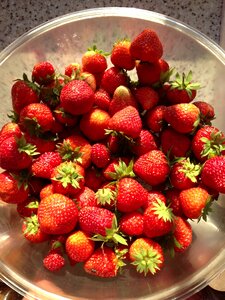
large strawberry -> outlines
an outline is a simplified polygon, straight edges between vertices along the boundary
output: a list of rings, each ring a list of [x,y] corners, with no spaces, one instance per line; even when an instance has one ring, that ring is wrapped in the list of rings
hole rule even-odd
[[[107,62],[106,60],[105,53],[102,51],[97,49],[96,46],[91,47],[93,48],[88,48],[88,50],[83,54],[82,59],[82,70],[88,72],[95,74],[93,73],[100,73],[106,70],[107,66]]]
[[[161,132],[164,127],[165,124],[164,115],[166,108],[166,106],[162,105],[157,105],[147,112],[146,117],[146,124],[149,129],[154,132],[157,133]]]
[[[158,62],[151,63],[144,61],[138,61],[136,64],[136,70],[138,78],[139,83],[144,86],[150,86],[160,81],[161,69],[161,68]]]
[[[135,66],[135,59],[131,57],[130,51],[130,47],[131,43],[128,39],[124,39],[117,41],[113,46],[113,48],[111,54],[111,61],[114,66],[127,70],[132,70]]]
[[[44,232],[50,234],[64,234],[69,232],[74,229],[77,223],[78,219],[78,210],[75,203],[69,198],[61,194],[55,193],[41,200],[38,209],[38,220],[40,225],[40,229]]]
[[[144,154],[137,159],[134,165],[134,173],[137,175],[147,183],[151,185],[157,185],[164,182],[166,180],[169,173],[169,165],[165,155],[162,151],[158,150],[153,150]]]

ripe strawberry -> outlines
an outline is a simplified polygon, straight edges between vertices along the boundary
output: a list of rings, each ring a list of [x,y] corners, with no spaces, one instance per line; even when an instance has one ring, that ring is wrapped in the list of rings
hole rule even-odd
[[[25,238],[32,243],[39,243],[44,242],[50,238],[48,234],[44,233],[40,228],[40,224],[39,224],[37,215],[31,215],[31,217],[26,217],[23,222],[22,226],[22,230]]]
[[[225,153],[225,137],[223,133],[217,128],[216,127],[207,125],[199,129],[195,134],[192,141],[192,150],[195,156],[199,161],[204,162],[209,158],[213,157],[214,156],[224,155]]]
[[[37,86],[33,83],[28,80],[26,76],[25,75],[23,80],[17,80],[13,85],[11,89],[11,92],[12,106],[15,113],[19,114],[22,109],[29,104],[34,103],[38,103],[39,101],[38,93],[39,91]]]
[[[154,200],[147,208],[144,212],[143,217],[144,223],[144,227],[143,231],[146,236],[150,238],[159,237],[157,236],[162,236],[169,233],[172,229],[173,225],[173,221],[174,215],[173,217],[172,209],[167,206],[164,202],[157,198],[155,202]]]
[[[181,191],[174,188],[173,188],[166,190],[166,195],[167,203],[172,210],[174,215],[177,216],[184,217],[184,214],[181,205],[179,196]]]
[[[87,206],[91,207],[96,207],[98,206],[97,199],[96,199],[94,191],[86,186],[85,186],[80,192],[76,194],[75,202],[79,210],[80,209]]]
[[[7,170],[21,170],[27,168],[31,165],[32,161],[32,156],[37,155],[36,148],[35,146],[28,143],[27,144],[23,135],[21,138],[17,138],[13,136],[4,140],[0,145],[0,167]]]
[[[111,61],[114,66],[127,70],[132,70],[135,66],[135,59],[132,58],[130,52],[130,48],[131,42],[127,39],[124,39],[120,40],[113,45],[113,48],[111,54]]]
[[[217,156],[207,160],[204,164],[203,167],[201,174],[201,179],[203,184],[208,187],[220,193],[225,193],[225,156]]]
[[[5,172],[0,173],[0,199],[5,202],[7,203],[11,203],[16,204],[23,202],[28,198],[28,188],[25,181],[24,180],[21,175],[10,173],[7,171],[3,171]]]
[[[147,85],[152,85],[160,81],[161,69],[161,68],[158,62],[151,63],[149,62],[144,61],[140,61],[136,63],[136,70],[138,78],[139,83],[144,86]]]
[[[119,222],[120,231],[125,234],[131,236],[135,236],[142,235],[143,233],[143,216],[140,212],[136,211],[133,212],[127,213],[126,213],[122,216]]]
[[[157,105],[159,101],[159,97],[157,92],[152,88],[147,86],[143,86],[145,87],[137,87],[134,91],[134,95],[137,100],[140,104],[143,110],[149,110],[156,106]]]
[[[154,150],[158,149],[157,142],[156,144],[156,139],[148,130],[144,129],[142,129],[138,138],[135,139],[135,143],[132,143],[131,146],[131,151],[138,156],[140,156],[152,150]]]
[[[50,136],[47,138],[46,138],[43,136],[38,137],[38,136],[31,135],[27,132],[25,132],[24,135],[25,139],[27,142],[28,143],[35,146],[38,153],[42,154],[46,152],[53,152],[56,148],[56,144],[53,138],[53,135],[52,137]]]
[[[69,195],[73,196],[79,192],[83,188],[84,184],[84,174],[85,176],[84,168],[80,165],[72,162],[68,162],[66,161],[56,166],[53,170],[51,174],[51,179],[53,186],[54,192],[65,195],[69,194]]]
[[[52,82],[54,81],[55,75],[55,70],[53,66],[50,62],[45,61],[43,62],[38,62],[38,63],[34,65],[32,72],[32,81],[33,81],[41,85],[47,85]]]
[[[158,133],[162,131],[165,124],[164,115],[166,108],[164,105],[157,105],[147,112],[146,119],[146,124],[148,128],[152,131],[156,133]]]
[[[94,95],[94,106],[99,107],[97,108],[101,109],[105,111],[108,111],[111,99],[108,93],[104,90],[100,88],[100,89],[97,90]]]
[[[13,136],[17,138],[20,138],[22,135],[22,133],[18,124],[17,123],[9,122],[5,124],[4,124],[2,128],[1,127],[0,136],[0,145],[6,139]]]
[[[169,128],[166,129],[162,131],[161,138],[161,147],[164,154],[169,156],[170,158],[179,157],[187,157],[191,148],[191,141],[189,137],[185,135],[180,133],[169,127]]]
[[[95,242],[90,239],[90,236],[86,233],[80,230],[77,231],[69,235],[66,241],[65,246],[66,253],[70,259],[71,259],[76,262],[83,262],[89,259],[89,258],[92,254],[94,251]]]
[[[101,186],[105,180],[101,172],[93,166],[85,170],[85,186],[89,187],[91,189],[96,192]]]
[[[65,261],[64,257],[60,254],[55,252],[56,251],[50,251],[43,260],[43,264],[46,269],[52,272],[55,272],[61,270],[65,265]]]
[[[158,61],[159,64],[161,69],[161,72],[164,73],[168,72],[170,68],[168,62],[164,59],[160,58]]]
[[[23,218],[30,217],[33,215],[36,215],[37,213],[39,203],[36,197],[29,196],[26,200],[17,204],[17,211],[19,215]]]
[[[147,201],[148,195],[148,193],[146,189],[139,183],[134,179],[130,178],[121,178],[117,184],[117,198],[116,205],[117,209],[121,212],[132,212],[137,210],[145,205]]]
[[[204,209],[206,207],[207,203],[209,200],[209,196],[208,192],[204,189],[200,187],[194,187],[181,191],[181,192],[179,197],[182,209],[186,217],[187,217],[191,219],[197,219],[201,217],[201,216],[205,214]]]
[[[116,277],[119,267],[118,263],[118,259],[116,256],[115,252],[110,248],[106,246],[104,246],[96,249],[89,259],[85,262],[84,267],[85,272],[92,275],[99,277],[107,278]]]
[[[121,86],[119,85],[128,86],[128,77],[126,73],[121,69],[116,67],[110,67],[112,68],[108,68],[104,73],[101,79],[100,87],[106,91],[112,96],[117,87]]]
[[[94,74],[95,73],[100,73],[107,69],[107,63],[106,59],[105,54],[102,50],[98,50],[95,45],[91,48],[88,48],[88,49],[84,54],[82,57],[82,67],[83,71],[89,72]]]
[[[142,273],[144,273],[145,277],[148,273],[150,273],[154,275],[156,273],[163,267],[164,263],[164,254],[161,246],[156,242],[148,238],[137,238],[131,245],[129,249],[129,256],[132,263],[136,268],[137,272]]]
[[[153,62],[158,61],[161,57],[163,53],[163,47],[161,42],[156,32],[155,31],[148,28],[146,28],[133,39],[130,46],[130,53],[133,58],[137,60],[140,60],[148,62]]]
[[[32,134],[37,135],[40,133],[44,132],[49,131],[52,129],[54,122],[53,115],[50,109],[47,105],[40,103],[33,103],[26,106],[21,110],[20,115],[19,122],[23,129],[28,132]]]
[[[112,117],[116,112],[117,112],[123,109],[128,106],[132,106],[136,108],[138,108],[137,102],[132,94],[130,89],[128,87],[121,85],[114,90],[113,96],[109,106],[109,112]]]
[[[103,168],[106,167],[110,160],[110,153],[108,149],[105,145],[100,143],[95,143],[97,144],[92,145],[91,156],[91,160],[94,165],[99,168]]]
[[[86,137],[92,141],[99,141],[105,138],[105,129],[107,129],[110,116],[107,112],[101,109],[97,108],[93,108],[87,113],[83,115],[80,121],[80,128],[82,132]]]
[[[211,125],[210,124],[212,123],[210,123],[215,117],[215,112],[213,106],[208,103],[204,101],[196,101],[192,103],[199,108],[200,112],[200,123],[205,124]]]
[[[71,63],[65,67],[64,73],[66,76],[76,78],[76,75],[79,75],[81,68],[80,64],[78,63]]]
[[[110,119],[108,123],[108,129],[122,134],[125,135],[130,138],[137,138],[139,135],[141,131],[142,127],[142,122],[137,109],[132,106],[128,106],[114,114]]]
[[[95,194],[95,197],[97,201],[97,205],[110,210],[115,210],[116,202],[116,198],[117,194],[116,192],[116,188],[115,184],[112,184],[107,182],[100,187]]]
[[[105,178],[105,179],[110,181],[113,179],[115,180],[120,179],[124,177],[135,177],[135,175],[133,172],[133,161],[127,157],[116,157],[118,158],[113,158],[108,165],[103,171],[103,175]]]
[[[169,165],[167,160],[166,157],[162,151],[158,150],[152,150],[141,156],[137,159],[134,165],[134,173],[147,183],[154,186],[164,182],[166,180],[169,173]]]
[[[65,110],[60,103],[55,109],[53,112],[55,114],[53,114],[56,120],[62,124],[68,126],[75,126],[77,124],[78,120],[79,119],[75,116],[65,111]]]
[[[198,125],[200,121],[200,112],[199,110],[194,104],[190,103],[181,103],[179,104],[175,104],[168,107],[167,108],[165,112],[165,119],[177,132],[182,133],[191,133]]]
[[[177,252],[183,252],[191,245],[192,241],[192,228],[190,224],[184,219],[180,217],[176,217],[174,220],[174,225],[173,236],[175,240],[175,244],[174,251]]]
[[[146,203],[143,208],[145,209],[149,208],[147,207],[153,204],[152,203],[158,200],[160,200],[166,204],[166,199],[164,195],[159,191],[155,190],[150,190],[152,191],[148,191],[148,198]]]
[[[74,202],[69,198],[61,194],[55,193],[41,200],[38,209],[38,220],[40,225],[40,229],[44,232],[48,234],[63,234],[68,233],[75,228],[78,220],[78,210]]]
[[[54,194],[54,189],[53,184],[48,184],[46,185],[41,189],[40,194],[40,199],[42,199],[51,195]]]
[[[44,178],[51,179],[51,175],[55,167],[56,167],[62,163],[62,160],[60,154],[56,152],[46,152],[42,154],[37,158],[37,159],[33,161],[31,168],[32,174],[38,177]]]
[[[67,112],[73,115],[80,115],[85,113],[89,111],[92,107],[94,103],[94,93],[90,86],[85,81],[81,80],[73,80],[66,84],[65,84],[61,91],[60,96],[60,103],[62,108]]]

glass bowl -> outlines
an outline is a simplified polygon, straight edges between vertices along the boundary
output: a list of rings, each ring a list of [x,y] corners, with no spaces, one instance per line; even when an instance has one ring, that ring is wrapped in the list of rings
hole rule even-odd
[[[197,98],[208,102],[214,106],[217,116],[214,124],[222,130],[225,130],[225,87],[224,83],[225,65],[225,53],[218,45],[199,32],[180,22],[161,14],[134,8],[111,7],[85,10],[60,17],[35,28],[22,36],[6,48],[0,55],[0,97],[1,101],[0,116],[1,125],[8,121],[7,114],[11,108],[10,88],[14,79],[22,77],[23,72],[30,74],[33,66],[37,61],[49,60],[61,72],[68,63],[80,61],[81,56],[90,45],[96,44],[98,48],[109,51],[116,40],[126,36],[132,38],[147,27],[156,30],[164,46],[164,58],[179,71],[193,71],[194,77],[202,86]],[[74,267],[70,266],[56,274],[51,274],[42,268],[42,253],[46,250],[44,245],[30,245],[21,235],[21,221],[17,216],[14,206],[0,203],[0,265],[1,279],[10,286],[28,299],[125,299],[184,299],[206,286],[225,266],[225,211],[224,200],[222,196],[213,205],[213,211],[210,215],[207,224],[203,220],[199,223],[193,222],[194,237],[192,247],[184,254],[178,255],[173,259],[168,257],[164,269],[155,276],[142,277],[129,268],[117,278],[103,280],[87,276],[78,265]]]

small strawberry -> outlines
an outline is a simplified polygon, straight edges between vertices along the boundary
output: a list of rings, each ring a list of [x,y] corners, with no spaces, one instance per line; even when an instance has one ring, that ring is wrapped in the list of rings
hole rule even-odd
[[[198,125],[200,121],[200,112],[199,110],[194,104],[190,103],[181,103],[179,104],[175,104],[168,107],[167,108],[165,112],[165,119],[177,132],[182,133],[191,133]]]
[[[119,222],[119,227],[121,232],[127,235],[132,236],[138,236],[143,234],[143,216],[140,212],[136,211],[133,212],[127,213],[126,213],[122,216]]]
[[[44,242],[49,239],[49,235],[45,233],[40,229],[40,225],[38,221],[38,218],[36,214],[35,214],[28,217],[26,217],[23,222],[22,226],[22,230],[25,238],[32,243],[39,243]]]
[[[78,219],[78,210],[75,203],[69,198],[61,194],[55,193],[41,200],[38,209],[38,220],[40,225],[40,229],[44,232],[48,234],[64,234],[69,232],[74,229],[77,223]]]
[[[162,151],[158,150],[153,150],[144,154],[137,159],[134,165],[134,173],[147,183],[154,186],[164,182],[169,174],[169,165],[167,160],[166,157]]]
[[[80,64],[78,63],[71,63],[69,64],[65,67],[64,74],[69,77],[73,77],[76,78],[76,75],[79,75],[81,68]]]
[[[145,209],[149,208],[147,207],[153,204],[152,203],[156,201],[158,199],[165,203],[166,203],[166,199],[164,195],[159,191],[155,190],[150,190],[152,191],[148,191],[148,198],[146,203],[143,208]]]
[[[94,165],[99,168],[103,168],[106,167],[110,160],[110,153],[108,149],[104,144],[100,143],[94,143],[96,144],[92,145],[91,156],[91,160]]]
[[[87,48],[89,49],[83,54],[82,59],[82,67],[83,71],[89,72],[94,74],[95,73],[100,73],[106,70],[107,66],[107,62],[106,59],[105,54],[102,50],[98,50],[95,45],[91,48]]]
[[[107,183],[105,183],[99,188],[95,194],[95,197],[97,201],[97,206],[101,205],[101,207],[106,208],[110,210],[115,209],[116,199],[117,194],[116,192],[116,188],[115,184]]]
[[[181,205],[179,196],[181,191],[174,188],[173,188],[166,190],[166,195],[167,203],[172,210],[175,216],[185,217],[184,216],[184,215]]]
[[[215,112],[213,106],[208,103],[204,101],[196,101],[192,103],[199,108],[200,112],[200,123],[205,124],[211,125],[211,121],[215,118]]]
[[[54,116],[57,121],[64,125],[69,126],[74,126],[76,125],[78,120],[77,117],[65,111],[65,110],[60,103],[54,110]]]
[[[130,46],[130,52],[132,57],[137,60],[140,60],[148,62],[154,62],[161,58],[163,53],[163,47],[161,42],[157,34],[154,30],[147,28],[146,28],[133,39]]]
[[[156,139],[148,130],[144,129],[142,129],[139,136],[135,139],[135,142],[131,144],[131,151],[138,156],[140,156],[152,150],[157,150],[158,148],[156,141]]]
[[[163,267],[164,263],[164,254],[161,246],[156,242],[148,238],[144,238],[140,237],[142,238],[137,238],[131,245],[129,249],[129,256],[132,263],[136,268],[137,272],[142,273],[144,273],[145,277],[149,272],[153,275],[156,273]]]
[[[101,109],[105,111],[108,111],[111,99],[108,93],[104,90],[100,88],[100,89],[97,90],[94,95],[94,106],[99,107],[97,108]]]
[[[105,131],[108,127],[108,123],[110,119],[110,115],[105,111],[101,109],[97,108],[93,108],[87,113],[83,115],[80,121],[80,128],[82,132],[89,140],[94,141],[99,141],[105,138]]]
[[[85,186],[80,192],[76,194],[75,200],[76,206],[77,204],[78,209],[80,209],[87,206],[92,207],[97,207],[98,205],[97,200],[95,196],[95,192],[86,186]]]
[[[157,105],[147,112],[146,119],[146,124],[147,126],[152,132],[157,133],[161,132],[163,129],[165,124],[164,115],[166,108],[164,105]]]
[[[105,180],[105,179],[100,171],[93,166],[92,166],[85,170],[85,186],[89,187],[91,189],[96,192],[102,185]]]
[[[51,152],[55,151],[56,147],[56,144],[54,140],[54,136],[48,135],[50,136],[46,135],[46,137],[43,135],[38,136],[32,135],[31,135],[27,132],[25,132],[24,135],[26,142],[30,144],[35,146],[38,153],[42,154],[46,152]]]
[[[46,152],[42,154],[37,158],[37,159],[33,161],[31,168],[32,174],[38,177],[44,178],[51,179],[51,175],[53,171],[53,169],[62,163],[62,160],[60,154],[56,152]]]
[[[61,254],[57,253],[53,250],[54,251],[50,251],[43,260],[43,264],[46,269],[52,272],[56,272],[62,269],[65,265],[65,260],[63,256]]]
[[[192,228],[190,224],[184,219],[180,217],[176,217],[174,220],[174,228],[173,232],[174,244],[174,251],[177,252],[183,252],[191,245],[192,241]]]
[[[158,62],[151,63],[149,62],[144,61],[140,61],[136,63],[136,70],[138,78],[139,83],[144,86],[147,85],[152,85],[160,81],[161,69],[161,68]]]
[[[78,262],[83,262],[89,259],[89,257],[93,254],[94,250],[95,243],[91,240],[90,236],[86,233],[80,230],[79,230],[69,235],[66,241],[65,246],[66,253],[71,260]]]
[[[145,87],[138,87],[135,89],[134,90],[134,95],[137,100],[140,104],[143,110],[149,110],[156,106],[157,105],[159,101],[159,97],[157,92],[152,88],[147,86],[143,86]]]
[[[40,194],[40,199],[42,199],[51,195],[54,194],[54,189],[53,184],[48,184],[46,185],[41,189]]]
[[[131,43],[128,39],[124,39],[117,41],[113,46],[113,47],[110,58],[113,65],[119,68],[125,69],[126,70],[130,70],[134,69],[135,65],[135,59],[131,57],[130,51],[130,47]]]
[[[55,70],[53,66],[50,62],[45,61],[43,62],[38,62],[38,63],[34,65],[32,72],[32,80],[37,83],[41,85],[47,85],[53,81],[54,81],[55,75]]]
[[[37,199],[35,197],[29,196],[26,200],[22,202],[17,204],[17,211],[19,215],[23,218],[30,217],[33,215],[36,215],[37,213],[39,203]]]
[[[6,139],[13,136],[14,137],[19,138],[23,135],[22,134],[21,130],[18,124],[11,122],[7,122],[9,123],[4,124],[2,128],[1,127],[0,136],[0,145]]]

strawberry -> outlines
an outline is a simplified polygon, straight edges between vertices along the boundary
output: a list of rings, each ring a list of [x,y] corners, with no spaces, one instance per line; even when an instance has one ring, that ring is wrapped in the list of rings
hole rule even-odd
[[[65,110],[60,103],[54,110],[54,114],[53,114],[56,120],[62,124],[68,126],[74,126],[76,125],[78,120],[77,117],[65,111]]]
[[[108,93],[104,90],[100,88],[100,89],[97,90],[94,95],[94,106],[99,107],[97,108],[101,109],[105,111],[108,111],[111,99]]]
[[[157,142],[156,144],[156,139],[148,130],[144,129],[142,129],[139,136],[135,139],[135,143],[132,143],[131,146],[131,151],[138,156],[140,156],[152,150],[154,150],[158,149]]]
[[[204,162],[209,158],[213,157],[214,156],[224,155],[225,153],[225,137],[223,133],[217,128],[216,127],[207,125],[199,129],[195,134],[192,141],[192,150],[195,156],[199,161]]]
[[[118,158],[113,158],[108,165],[103,171],[103,175],[107,181],[108,179],[109,181],[113,179],[115,180],[120,179],[124,177],[135,177],[135,175],[133,171],[133,160],[131,160],[126,157],[116,157]]]
[[[51,179],[53,186],[54,192],[66,195],[67,194],[73,196],[76,194],[83,188],[84,184],[84,176],[85,174],[84,169],[81,165],[71,162],[67,162],[67,161],[61,163],[54,168],[51,174]]]
[[[154,275],[156,273],[163,267],[164,263],[164,254],[161,246],[156,242],[148,238],[140,237],[142,238],[137,238],[131,245],[129,249],[129,256],[132,263],[136,268],[137,272],[142,273],[144,273],[145,277],[148,273],[150,273]]]
[[[95,92],[97,87],[96,80],[94,74],[93,74],[89,72],[81,72],[78,77],[77,79],[78,79],[82,80],[88,84],[93,91],[94,92]]]
[[[117,209],[121,212],[132,212],[137,210],[146,204],[148,196],[148,193],[146,189],[142,187],[142,185],[132,178],[121,178],[117,184],[117,200],[116,205]]]
[[[43,264],[46,269],[52,272],[55,272],[61,270],[65,265],[65,261],[64,257],[60,254],[55,252],[56,251],[50,251],[43,260]]]
[[[144,86],[147,85],[152,85],[160,81],[161,69],[161,68],[158,62],[151,63],[149,62],[144,61],[140,61],[136,63],[136,70],[138,78],[139,83]]]
[[[20,138],[22,135],[22,133],[18,124],[11,122],[7,122],[9,123],[4,124],[2,128],[1,127],[0,136],[0,145],[6,139],[13,136],[13,137]]]
[[[161,70],[161,72],[164,73],[168,72],[170,68],[168,63],[165,59],[161,58],[158,60],[158,64],[159,63]]]
[[[116,277],[119,268],[119,264],[118,259],[114,251],[110,248],[106,246],[98,248],[97,248],[91,256],[84,264],[84,269],[86,273],[99,277],[107,278]]]
[[[89,187],[91,189],[96,192],[101,186],[105,180],[101,172],[93,166],[85,170],[85,186]]]
[[[101,205],[101,207],[106,208],[110,210],[114,210],[115,208],[117,192],[116,194],[116,188],[115,184],[107,183],[105,183],[99,188],[95,194],[95,197],[97,201],[97,206]]]
[[[25,139],[27,142],[28,143],[35,146],[36,147],[36,151],[42,154],[46,152],[53,152],[56,148],[56,144],[54,140],[54,137],[50,135],[45,138],[45,136],[37,136],[31,135],[27,132],[25,132],[24,135]]]
[[[51,195],[54,194],[54,189],[53,184],[48,184],[46,185],[41,189],[40,194],[40,199],[42,199]]]
[[[152,132],[157,133],[161,132],[163,129],[165,124],[164,115],[166,108],[164,105],[157,105],[147,112],[146,119],[146,124],[147,126]]]
[[[76,79],[76,75],[80,73],[81,67],[79,63],[71,63],[65,67],[64,74],[69,77],[75,77]]]
[[[95,45],[91,48],[87,48],[89,49],[83,54],[82,59],[82,67],[83,71],[86,71],[94,74],[95,73],[100,73],[107,69],[107,63],[106,59],[105,54],[102,50],[98,50]]]
[[[130,48],[131,42],[127,39],[123,39],[118,41],[113,45],[113,47],[110,58],[113,65],[119,68],[125,69],[126,70],[130,70],[134,69],[135,65],[135,59],[132,58],[130,52]]]
[[[191,245],[192,241],[192,228],[190,224],[184,219],[180,217],[176,217],[174,220],[174,226],[173,235],[175,242],[174,252],[183,252]]]
[[[74,202],[69,198],[63,195],[55,193],[41,200],[38,209],[38,219],[40,226],[40,230],[48,234],[63,234],[68,233],[75,228],[78,220],[78,210]]]
[[[121,86],[119,85],[128,86],[128,77],[126,73],[120,68],[114,67],[110,67],[112,68],[108,68],[104,73],[101,79],[100,87],[106,91],[112,96],[117,87]]]
[[[125,234],[131,236],[135,236],[142,235],[143,233],[143,216],[140,212],[136,211],[133,212],[127,213],[126,213],[122,216],[119,222],[120,231]]]
[[[8,203],[12,203],[17,204],[25,201],[28,197],[28,188],[26,183],[24,180],[21,175],[10,173],[7,171],[3,171],[5,172],[0,173],[0,199],[5,202]]]
[[[188,136],[178,132],[173,129],[169,127],[169,128],[166,129],[162,131],[161,138],[161,146],[163,153],[170,157],[170,158],[179,157],[187,157],[191,148],[191,141],[189,137]]]
[[[40,229],[40,225],[38,221],[38,218],[36,214],[35,214],[28,217],[26,217],[23,222],[22,226],[22,230],[25,238],[32,243],[39,243],[44,242],[49,239],[49,235],[45,233]]]
[[[128,87],[121,85],[114,90],[113,96],[109,106],[109,112],[112,117],[116,112],[117,112],[128,106],[132,106],[136,108],[138,108],[137,102],[131,92],[131,91]]]
[[[17,211],[19,215],[23,218],[30,217],[33,215],[37,214],[38,207],[39,203],[37,199],[35,197],[29,196],[26,200],[22,202],[17,204]]]
[[[60,103],[62,108],[67,112],[73,115],[80,115],[85,113],[89,111],[92,107],[94,103],[94,93],[90,86],[85,81],[81,80],[72,80],[63,86],[63,87],[60,94]]]
[[[207,160],[204,164],[203,167],[201,174],[201,179],[203,184],[208,187],[220,193],[225,193],[225,156],[217,156]]]
[[[97,199],[96,199],[94,191],[89,188],[86,185],[80,192],[76,194],[75,202],[78,208],[79,209],[80,209],[87,206],[93,207],[97,207],[98,206]]]
[[[148,198],[146,203],[143,208],[145,209],[149,207],[148,206],[152,205],[152,203],[158,199],[165,203],[166,203],[166,199],[164,195],[159,191],[155,190],[150,190],[152,191],[148,191]]]
[[[42,154],[37,158],[37,159],[33,161],[31,168],[32,174],[38,177],[44,178],[51,179],[51,175],[53,171],[53,169],[62,163],[62,160],[60,154],[56,152],[46,152]]]
[[[200,112],[199,110],[194,104],[190,103],[178,103],[180,104],[175,104],[168,107],[167,108],[165,112],[165,119],[177,132],[182,133],[191,133],[198,125],[200,121]]]
[[[153,238],[160,236],[162,236],[168,233],[172,230],[173,224],[173,217],[172,209],[167,206],[164,202],[157,198],[155,202],[154,200],[147,208],[144,212],[143,217],[144,223],[144,227],[143,231],[146,237]]]
[[[215,118],[215,112],[213,106],[208,103],[204,101],[196,101],[192,103],[199,108],[200,112],[200,123],[211,125],[211,121]]]
[[[19,122],[22,127],[25,131],[27,131],[32,134],[37,135],[40,133],[44,132],[49,131],[52,129],[54,122],[53,115],[51,111],[47,105],[40,103],[33,103],[26,106],[21,110],[20,115]]]
[[[97,108],[93,108],[87,113],[82,116],[80,123],[80,128],[82,132],[89,140],[94,141],[99,141],[105,138],[105,129],[107,129],[110,116],[107,112],[101,109]]]
[[[140,104],[143,110],[149,110],[156,106],[157,105],[159,101],[159,97],[157,92],[152,88],[147,86],[143,86],[145,87],[137,87],[134,91],[134,95],[137,100]]]
[[[112,131],[115,131],[123,134],[130,138],[137,138],[139,135],[141,131],[142,127],[142,122],[137,109],[132,106],[128,106],[114,114],[110,119],[108,123],[108,129]]]
[[[203,216],[203,219],[206,212],[207,213],[204,209],[206,207],[210,197],[207,191],[204,189],[200,187],[194,187],[181,191],[181,192],[179,196],[181,206],[185,216],[191,219],[197,219]]]
[[[90,236],[86,233],[80,230],[77,231],[69,235],[66,241],[65,246],[66,253],[71,260],[78,262],[83,262],[89,259],[89,258],[92,254],[94,251],[95,242],[90,239]]]
[[[180,194],[181,190],[178,190],[174,188],[173,188],[166,190],[166,195],[167,203],[172,210],[175,216],[177,216],[184,217],[184,216],[181,205],[179,195],[180,197]]]
[[[167,160],[166,157],[162,151],[158,150],[152,150],[142,155],[138,158],[134,164],[134,173],[147,183],[154,186],[164,182],[166,180],[169,173],[169,165]]]
[[[60,101],[59,98],[60,93],[62,89],[66,82],[67,81],[62,78],[56,77],[55,80],[48,84],[40,87],[40,93],[39,97],[40,101],[44,103],[46,105],[51,109],[53,109],[58,106]]]
[[[54,81],[55,75],[55,70],[53,66],[50,62],[44,61],[42,62],[38,62],[38,63],[34,65],[32,72],[32,81],[33,81],[41,85],[47,85],[53,81]]]
[[[161,58],[163,53],[163,49],[162,44],[157,34],[154,30],[147,28],[146,28],[133,39],[130,46],[130,53],[133,58],[137,60],[140,60],[148,62],[154,62]]]
[[[9,137],[3,141],[0,145],[0,167],[7,170],[21,170],[27,168],[31,165],[32,161],[32,156],[34,156],[38,154],[38,152],[36,152],[36,147],[26,142],[26,141],[23,135],[21,138],[17,138],[13,136]]]
[[[92,145],[91,156],[91,160],[94,165],[99,168],[103,168],[106,167],[110,160],[110,153],[108,149],[105,145],[100,143],[95,143],[97,144]]]

